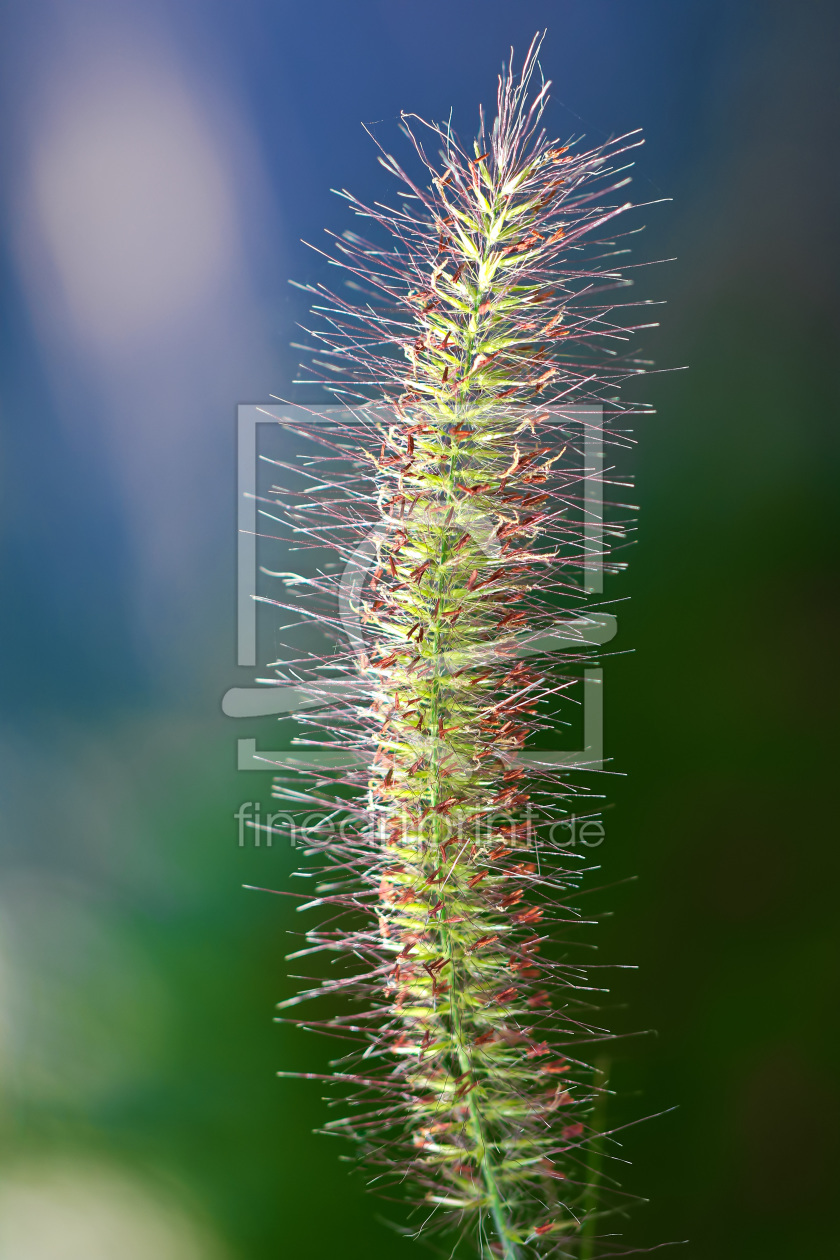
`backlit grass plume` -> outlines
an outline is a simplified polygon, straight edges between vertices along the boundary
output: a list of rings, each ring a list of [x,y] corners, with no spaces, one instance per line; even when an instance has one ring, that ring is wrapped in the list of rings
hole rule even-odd
[[[347,564],[342,577],[284,575],[301,602],[273,601],[306,612],[335,633],[336,653],[298,662],[281,680],[310,706],[302,711],[323,764],[300,799],[325,815],[308,833],[320,881],[304,907],[319,915],[298,955],[333,954],[339,970],[284,1005],[348,994],[355,1003],[299,1022],[358,1041],[330,1078],[346,1097],[343,1114],[325,1127],[357,1141],[374,1182],[420,1205],[417,1229],[451,1227],[489,1256],[591,1256],[594,1237],[611,1232],[607,1216],[625,1201],[593,1194],[592,1148],[599,1086],[587,1057],[608,1036],[596,1016],[600,972],[584,969],[572,936],[583,920],[573,901],[580,859],[556,821],[568,815],[574,790],[551,754],[525,756],[529,733],[546,729],[590,650],[581,573],[603,563],[603,554],[585,550],[584,488],[604,470],[581,467],[581,443],[561,409],[584,403],[607,407],[614,429],[628,412],[615,397],[620,380],[641,370],[623,356],[628,328],[616,301],[615,236],[602,230],[627,206],[616,202],[624,154],[640,141],[632,135],[592,148],[549,140],[540,128],[547,84],[535,87],[536,43],[516,76],[512,65],[500,76],[497,117],[466,152],[450,128],[402,119],[422,173],[416,180],[384,152],[381,164],[403,184],[397,208],[349,203],[390,238],[384,246],[346,231],[336,242],[336,261],[349,272],[353,301],[319,288],[316,363],[344,410],[298,428],[318,444],[316,456],[302,466],[310,484],[298,494],[278,487],[278,507],[300,546],[336,548]],[[577,616],[558,639],[558,616],[578,601]]]

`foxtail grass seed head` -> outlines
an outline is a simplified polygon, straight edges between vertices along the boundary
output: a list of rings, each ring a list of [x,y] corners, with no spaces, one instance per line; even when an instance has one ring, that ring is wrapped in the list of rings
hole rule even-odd
[[[550,140],[541,125],[549,85],[541,80],[535,41],[517,73],[512,59],[499,78],[496,117],[466,150],[450,127],[403,115],[402,126],[421,174],[415,178],[384,150],[379,161],[403,189],[393,209],[342,194],[383,244],[349,231],[334,239],[333,261],[344,268],[350,296],[316,287],[313,374],[342,407],[296,429],[314,443],[303,492],[278,489],[272,530],[281,517],[296,546],[338,550],[345,576],[289,574],[278,605],[314,619],[335,638],[334,653],[286,662],[282,682],[305,693],[310,707],[298,711],[324,766],[274,791],[324,815],[306,833],[314,896],[299,907],[316,918],[295,957],[324,952],[337,966],[283,1007],[313,1002],[312,1018],[293,1021],[354,1043],[328,1077],[345,1106],[324,1128],[354,1141],[372,1186],[416,1205],[413,1232],[453,1230],[458,1255],[577,1257],[616,1252],[615,1215],[628,1204],[613,1182],[610,1138],[603,1134],[604,1071],[594,1066],[609,1036],[597,1018],[602,971],[583,966],[577,936],[586,916],[575,902],[582,858],[556,820],[598,810],[597,779],[524,754],[530,736],[551,730],[556,711],[593,651],[583,632],[560,653],[550,634],[564,608],[588,615],[582,574],[593,566],[622,567],[591,547],[585,520],[588,483],[609,484],[609,468],[582,468],[579,430],[563,410],[587,404],[605,442],[627,445],[626,420],[637,409],[619,401],[619,384],[644,369],[625,352],[639,307],[623,303],[617,234],[628,153],[641,142],[636,133],[595,146]],[[621,539],[627,526],[613,518],[606,532]]]

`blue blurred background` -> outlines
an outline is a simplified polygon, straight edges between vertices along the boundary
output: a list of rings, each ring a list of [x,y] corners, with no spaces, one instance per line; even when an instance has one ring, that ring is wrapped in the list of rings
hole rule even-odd
[[[690,1238],[685,1254],[726,1260],[831,1254],[838,1145],[836,858],[830,790],[837,699],[828,670],[835,607],[838,9],[818,0],[308,0],[74,0],[1,4],[3,198],[0,566],[3,588],[0,945],[0,1252],[1,1260],[258,1260],[278,1256],[407,1257],[421,1252],[380,1223],[387,1211],[347,1177],[337,1146],[309,1132],[326,1117],[318,1087],[277,1081],[276,1068],[319,1067],[330,1049],[272,1023],[274,1003],[292,991],[283,960],[292,920],[281,899],[241,890],[243,882],[281,886],[295,863],[286,848],[239,848],[233,812],[245,799],[269,804],[270,775],[236,772],[235,736],[274,737],[270,725],[239,727],[218,708],[225,687],[251,679],[235,666],[235,404],[306,393],[292,384],[305,297],[287,282],[326,279],[326,266],[299,242],[351,225],[331,186],[374,198],[390,191],[360,122],[394,145],[400,108],[454,121],[468,136],[511,43],[522,54],[536,29],[549,27],[542,62],[554,85],[550,129],[596,139],[641,125],[648,137],[634,176],[636,200],[675,199],[648,212],[636,259],[680,259],[638,275],[645,295],[667,299],[662,328],[643,343],[661,367],[691,366],[644,383],[660,414],[641,423],[635,464],[641,507],[640,545],[608,594],[622,599],[621,654],[607,663],[607,750],[618,769],[601,857],[605,882],[641,875],[604,899],[616,913],[600,928],[603,957],[642,965],[617,991],[609,1018],[618,1030],[656,1029],[658,1035],[622,1042],[614,1066],[616,1123],[679,1104],[679,1110],[626,1132],[627,1186],[652,1200],[621,1228],[632,1247]]]

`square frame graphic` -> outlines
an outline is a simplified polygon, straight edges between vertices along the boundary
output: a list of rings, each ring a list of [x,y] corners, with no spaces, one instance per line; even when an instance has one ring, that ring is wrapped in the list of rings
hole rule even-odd
[[[286,422],[297,425],[329,420],[347,412],[340,406],[324,407],[317,413],[295,405],[240,404],[237,410],[237,665],[248,669],[257,667],[257,473],[259,425]],[[583,435],[583,513],[584,577],[582,588],[587,595],[603,593],[603,409],[597,405],[547,409],[556,422],[580,424]],[[583,672],[583,749],[577,750],[522,752],[517,759],[524,764],[596,770],[603,769],[603,668],[586,668]],[[361,760],[350,751],[258,750],[256,737],[237,738],[237,769],[244,771],[347,766]],[[242,719],[290,713],[313,704],[295,687],[231,687],[222,698],[222,711],[229,717]],[[599,613],[557,620],[550,635],[538,641],[540,651],[599,645],[610,641],[617,633],[617,620],[613,614]]]

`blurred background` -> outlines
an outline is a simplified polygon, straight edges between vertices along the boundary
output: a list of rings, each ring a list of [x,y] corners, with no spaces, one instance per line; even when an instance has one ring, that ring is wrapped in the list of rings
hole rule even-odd
[[[287,847],[238,847],[237,806],[270,800],[270,774],[236,771],[236,736],[277,742],[276,724],[223,718],[220,695],[255,672],[235,667],[235,404],[309,396],[292,383],[305,296],[287,284],[327,279],[325,264],[299,242],[352,225],[332,187],[374,198],[390,191],[362,122],[395,147],[399,109],[453,121],[468,136],[511,43],[521,56],[536,29],[548,26],[542,66],[554,83],[550,130],[595,139],[641,125],[648,137],[635,171],[636,200],[674,199],[645,212],[635,260],[679,259],[637,274],[643,295],[667,299],[662,325],[642,346],[667,372],[643,383],[659,414],[640,423],[634,460],[641,525],[628,576],[613,579],[607,597],[621,599],[619,654],[606,662],[606,742],[615,769],[600,861],[604,883],[640,876],[603,896],[602,958],[641,965],[615,989],[611,1026],[657,1032],[616,1043],[614,1122],[678,1108],[624,1133],[627,1187],[651,1200],[621,1228],[632,1248],[690,1239],[680,1254],[719,1260],[831,1254],[840,1105],[836,1060],[838,861],[830,783],[837,704],[829,669],[836,598],[837,60],[840,13],[826,2],[765,0],[308,0],[6,0],[2,12],[2,288],[0,490],[2,868],[0,872],[0,1260],[262,1260],[277,1256],[408,1257],[422,1252],[381,1223],[389,1210],[348,1177],[338,1145],[310,1134],[327,1116],[318,1085],[276,1080],[276,1069],[319,1068],[331,1055],[320,1040],[273,1023],[274,1003],[293,991],[284,960],[294,922],[283,899],[241,889],[244,883],[283,887],[296,861]]]

